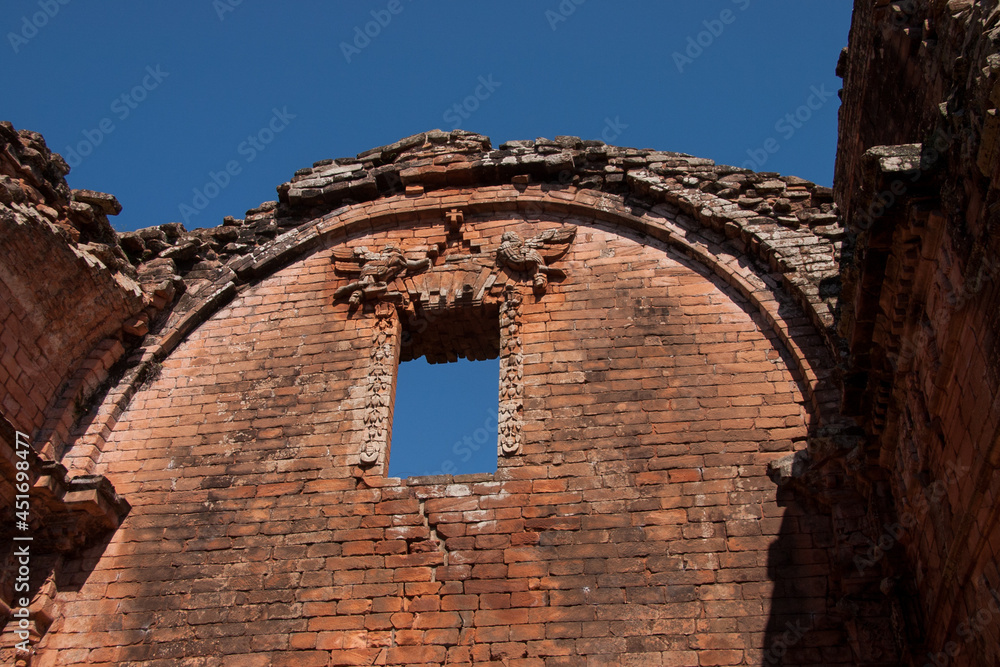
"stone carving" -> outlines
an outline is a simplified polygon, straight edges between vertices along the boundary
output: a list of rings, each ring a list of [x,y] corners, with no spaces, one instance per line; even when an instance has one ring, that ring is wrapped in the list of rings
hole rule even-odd
[[[370,467],[377,463],[381,454],[388,450],[392,412],[394,374],[398,364],[400,327],[395,307],[392,303],[378,302],[376,306],[375,314],[376,318],[372,333],[372,344],[370,350],[372,364],[367,381],[366,413],[364,418],[365,428],[365,440],[360,457],[361,467]]]
[[[524,272],[531,275],[534,293],[543,294],[546,290],[549,276],[564,277],[564,273],[560,270],[548,266],[547,263],[564,255],[575,237],[576,229],[575,225],[548,230],[523,242],[517,233],[512,231],[504,232],[501,238],[501,244],[497,251],[497,265],[519,272]]]
[[[453,257],[457,255],[477,255],[480,251],[480,243],[474,240],[465,238],[462,227],[465,221],[464,212],[456,207],[445,213],[445,227],[446,235],[438,244],[439,254],[443,257]]]
[[[425,270],[431,266],[431,259],[411,260],[396,246],[388,244],[379,252],[369,252],[364,246],[352,250],[334,250],[333,257],[336,272],[360,275],[357,280],[337,289],[335,293],[335,299],[339,299],[346,295],[350,295],[349,304],[355,308],[364,301],[378,298],[388,293],[390,283],[403,275],[416,273]]]
[[[507,285],[500,308],[500,384],[498,418],[498,448],[501,455],[509,456],[520,453],[522,441],[523,405],[523,365],[521,335],[521,296],[514,287]]]
[[[464,223],[464,212],[457,208],[453,208],[446,213],[445,217],[447,221],[448,230],[450,234],[460,234],[461,225]]]

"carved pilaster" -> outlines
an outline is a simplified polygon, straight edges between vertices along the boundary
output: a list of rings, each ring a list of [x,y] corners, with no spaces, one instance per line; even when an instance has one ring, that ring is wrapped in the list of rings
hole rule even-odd
[[[375,307],[375,323],[372,331],[371,360],[371,368],[368,378],[365,422],[365,438],[360,457],[360,464],[364,467],[374,466],[383,454],[387,454],[389,449],[395,377],[400,351],[400,321],[395,307],[392,303],[378,302]]]
[[[521,296],[513,286],[507,286],[500,307],[500,375],[498,425],[498,450],[501,455],[510,456],[520,453],[522,445],[523,403],[523,365],[521,331]]]

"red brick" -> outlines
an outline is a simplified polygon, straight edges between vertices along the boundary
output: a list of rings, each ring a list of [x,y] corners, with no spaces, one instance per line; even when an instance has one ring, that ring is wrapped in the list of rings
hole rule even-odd
[[[330,651],[328,664],[332,667],[358,665],[371,665],[374,660],[379,653],[379,649],[353,649],[349,650],[338,650]]]
[[[415,646],[411,647],[388,648],[386,658],[388,664],[397,664],[410,665],[419,663],[438,664],[442,664],[446,654],[446,648],[439,646],[426,646],[420,647]]]
[[[756,224],[731,215],[715,171],[705,166],[703,188],[688,185],[684,157],[661,169],[644,163],[646,154],[614,158],[611,167],[673,173],[647,202],[638,182],[625,181],[636,206],[585,187],[523,182],[475,186],[465,148],[400,163],[422,191],[349,205],[317,224],[314,246],[275,251],[314,224],[304,219],[277,242],[262,236],[255,258],[274,257],[258,269],[231,262],[239,287],[219,310],[205,306],[185,335],[169,329],[214,286],[188,280],[185,298],[157,306],[170,345],[144,351],[164,357],[160,375],[115,408],[117,422],[99,420],[74,457],[85,473],[97,464],[133,504],[123,527],[76,569],[57,573],[71,581],[56,596],[62,616],[45,640],[56,664],[91,659],[135,664],[258,650],[245,664],[508,664],[513,667],[565,664],[737,664],[763,648],[774,595],[795,591],[798,608],[823,612],[832,606],[830,514],[779,496],[766,464],[800,446],[830,416],[813,410],[822,401],[793,380],[827,378],[833,366],[817,313],[808,311],[818,290],[804,265],[769,273],[767,261],[786,262],[791,241],[822,246],[821,260],[832,260],[835,246],[805,223],[793,230],[754,210]],[[507,230],[524,235],[567,223],[579,228],[567,255],[551,261],[567,274],[536,296],[524,276],[510,278],[526,296],[521,307],[524,405],[521,454],[499,457],[496,476],[425,483],[388,479],[381,464],[365,469],[357,464],[365,436],[366,386],[372,371],[372,304],[352,310],[333,293],[346,279],[331,262],[332,250],[400,244],[410,256],[438,247],[434,269],[404,278],[413,316],[448,315],[429,347],[475,343],[482,334],[463,326],[496,327],[497,306],[433,309],[415,295],[433,281],[434,300],[461,287],[447,282],[470,241],[493,253]],[[48,393],[17,382],[4,396],[32,415],[50,408],[72,365],[105,371],[116,354],[131,355],[116,335],[123,319],[151,305],[118,297],[78,316],[95,328],[66,338],[71,353],[54,349]],[[2,369],[37,358],[30,321],[2,291]],[[111,616],[150,631],[141,644],[101,625]],[[455,237],[442,226],[442,210],[461,209],[466,219]],[[790,206],[821,209],[806,186]],[[283,189],[281,207],[259,214],[272,223],[292,205]],[[741,191],[775,189],[747,173]],[[0,174],[24,172],[0,150]],[[102,277],[97,296],[113,297],[117,288]],[[790,553],[787,566],[770,562],[778,546]],[[529,202],[545,202],[544,214],[528,211]],[[238,232],[251,235],[260,223],[248,221]],[[71,329],[64,316],[52,325],[62,333]],[[472,273],[495,266],[492,253]],[[503,293],[504,274],[486,300]],[[668,215],[644,210],[663,202]],[[5,354],[12,337],[19,350]]]

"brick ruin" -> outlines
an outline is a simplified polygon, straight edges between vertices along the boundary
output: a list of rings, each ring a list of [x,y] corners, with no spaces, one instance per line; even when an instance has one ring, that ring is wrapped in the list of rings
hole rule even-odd
[[[674,153],[623,148],[567,136],[501,144],[467,131],[427,132],[347,158],[320,161],[278,187],[278,198],[211,229],[186,230],[178,222],[119,235],[107,220],[121,210],[113,195],[68,188],[68,165],[37,134],[0,123],[0,435],[3,508],[0,580],[1,660],[13,665],[273,666],[396,665],[986,665],[1000,661],[998,353],[998,177],[1000,170],[998,2],[857,0],[849,44],[837,65],[844,82],[834,189]],[[388,478],[396,366],[420,355],[437,362],[499,358],[496,474]],[[27,530],[17,524],[27,494]]]

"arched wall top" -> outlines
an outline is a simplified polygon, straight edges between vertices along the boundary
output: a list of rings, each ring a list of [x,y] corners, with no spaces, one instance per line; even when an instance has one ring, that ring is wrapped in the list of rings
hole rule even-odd
[[[65,456],[67,465],[81,472],[91,470],[103,450],[104,436],[113,429],[113,415],[120,415],[149,371],[169,355],[187,335],[245,289],[303,257],[380,227],[442,222],[445,213],[455,207],[463,211],[467,221],[481,215],[515,215],[529,219],[557,215],[591,219],[656,240],[706,268],[742,295],[761,315],[789,353],[798,372],[804,392],[821,425],[836,414],[839,395],[833,385],[825,305],[810,288],[808,278],[782,262],[790,256],[786,246],[764,243],[764,222],[750,222],[748,216],[723,217],[732,212],[717,197],[701,195],[702,208],[692,210],[689,193],[664,192],[666,201],[657,204],[608,193],[562,185],[517,183],[468,189],[448,188],[391,195],[369,202],[346,205],[299,225],[248,254],[226,263],[212,280],[204,280],[175,304],[157,331],[151,333],[130,360],[130,368],[122,382],[108,393],[100,412],[108,417],[93,421]],[[800,230],[795,238],[808,249],[822,246],[817,236]],[[767,241],[789,237],[772,234]],[[741,228],[734,221],[747,221]],[[773,267],[763,264],[765,256]]]
[[[836,348],[833,311],[839,289],[839,252],[844,230],[839,221],[831,190],[792,176],[753,172],[678,153],[618,147],[572,137],[506,142],[494,151],[488,137],[460,130],[447,133],[436,130],[415,135],[347,158],[320,161],[296,172],[292,180],[277,187],[279,199],[248,211],[244,219],[227,218],[222,227],[186,232],[178,222],[122,235],[122,245],[141,273],[150,268],[148,285],[173,272],[197,291],[214,278],[204,268],[211,265],[224,274],[227,268],[263,270],[270,256],[284,256],[288,245],[306,241],[320,221],[339,217],[356,206],[391,201],[399,197],[433,200],[454,197],[449,205],[490,206],[490,200],[541,189],[555,200],[587,206],[599,212],[606,206],[627,214],[658,210],[662,216],[687,215],[700,230],[713,233],[736,254],[758,262],[780,277],[784,287],[826,338],[831,350]],[[196,268],[187,275],[182,264]]]

